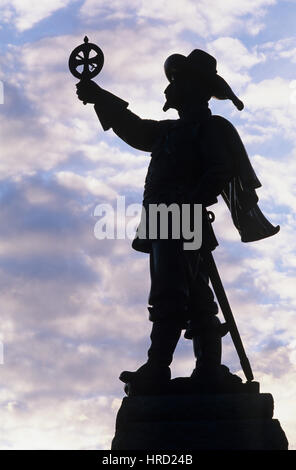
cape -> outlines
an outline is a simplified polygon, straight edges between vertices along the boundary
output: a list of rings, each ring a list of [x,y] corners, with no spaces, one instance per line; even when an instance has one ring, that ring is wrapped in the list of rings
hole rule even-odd
[[[224,126],[226,140],[235,163],[235,172],[234,176],[224,189],[221,194],[230,211],[233,223],[240,235],[242,242],[250,242],[260,240],[274,235],[280,231],[280,225],[275,226],[271,224],[261,211],[258,205],[258,199],[256,189],[262,186],[251,164],[247,153],[240,137],[234,126],[225,119],[221,118],[221,126]]]

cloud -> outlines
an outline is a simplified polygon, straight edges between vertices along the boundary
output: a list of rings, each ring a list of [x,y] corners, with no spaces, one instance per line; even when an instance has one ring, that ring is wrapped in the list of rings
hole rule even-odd
[[[280,134],[280,130],[275,124],[273,125],[262,124],[254,122],[249,122],[242,126],[240,125],[237,126],[237,129],[241,138],[243,142],[246,146],[253,144],[263,144],[269,140],[271,140]]]
[[[112,191],[106,184],[93,177],[89,176],[85,177],[79,175],[72,172],[63,171],[56,173],[57,180],[61,185],[70,189],[79,191],[80,193],[85,191],[90,193],[96,196],[102,196],[108,199],[114,199],[116,195],[116,192]]]
[[[70,4],[75,2],[77,0],[55,0],[50,2],[46,1],[41,3],[33,0],[27,0],[23,1],[19,0],[13,0],[8,2],[4,0],[1,2],[4,8],[4,15],[7,15],[8,18],[13,20],[18,31],[22,32],[33,27],[37,23],[46,18],[50,16],[59,9],[64,8]]]
[[[121,155],[122,143],[119,150],[113,144],[108,146],[104,143],[107,138],[114,141],[114,138],[105,136],[100,129],[91,105],[84,107],[76,99],[74,83],[67,69],[68,54],[72,48],[82,41],[78,35],[66,37],[48,38],[38,41],[33,47],[29,44],[19,47],[11,47],[9,53],[9,65],[6,80],[9,85],[3,110],[19,109],[18,114],[8,111],[8,119],[2,118],[3,154],[7,156],[2,162],[2,176],[14,176],[15,172],[29,174],[42,169],[49,170],[67,161],[76,152],[96,162],[103,159],[103,152],[110,157],[110,163],[118,158],[118,168],[124,159],[138,168],[132,180],[142,181],[141,173],[147,166],[142,157],[137,164],[130,150]],[[153,27],[144,26],[140,35],[135,31],[121,28],[116,35],[106,30],[91,33],[92,41],[105,45],[103,49],[108,60],[102,73],[108,88],[131,102],[131,109],[144,117],[167,118],[175,116],[173,111],[165,115],[161,110],[163,103],[163,91],[166,86],[166,79],[161,69],[161,65],[169,53],[177,51],[188,53],[191,48],[190,43],[176,38],[169,38],[165,27],[159,29],[160,33],[158,37],[153,36]],[[264,59],[255,49],[250,51],[237,39],[226,37],[209,43],[209,51],[218,54],[218,64],[224,64],[225,79],[230,78],[231,85],[241,87],[243,83],[249,82],[249,69]],[[128,173],[113,177],[114,184],[121,185],[132,176]],[[231,71],[231,58],[229,50],[234,54],[235,67]],[[17,62],[19,70],[16,75],[13,68]],[[25,114],[27,109],[31,109],[30,117]],[[117,77],[119,69],[121,80],[120,85]],[[14,141],[16,131],[18,136],[17,145]],[[251,88],[248,91],[251,96],[255,93]],[[69,44],[69,49],[65,50],[65,43]],[[21,151],[23,155],[20,163],[19,155]],[[46,154],[46,159],[41,157]]]
[[[209,43],[208,44],[211,53],[213,53],[218,60],[220,59],[223,64],[226,65],[233,70],[238,71],[242,69],[249,69],[255,65],[265,60],[265,56],[261,53],[258,52],[256,47],[250,52],[243,43],[239,39],[231,37],[221,37]]]
[[[25,119],[21,118],[8,119],[1,115],[0,121],[1,131],[1,150],[4,158],[1,159],[0,170],[1,178],[12,177],[16,177],[23,174],[28,175],[33,174],[38,170],[49,170],[66,159],[67,159],[67,153],[72,147],[70,143],[72,136],[69,128],[58,122],[54,123],[50,126],[34,117]]]
[[[50,16],[55,12],[62,8],[66,8],[70,3],[74,3],[78,0],[54,0],[39,2],[35,0],[0,0],[0,13],[5,23],[13,22],[16,28],[20,33],[31,28],[42,20]]]
[[[214,0],[207,1],[202,0],[197,3],[191,0],[183,0],[182,4],[167,0],[137,1],[130,2],[114,0],[110,1],[107,6],[102,0],[86,0],[81,9],[81,13],[86,20],[93,21],[98,17],[104,15],[106,19],[119,20],[121,21],[126,20],[135,19],[137,24],[154,20],[174,26],[176,33],[186,30],[192,31],[202,37],[207,37],[211,35],[218,35],[231,33],[237,31],[241,28],[245,29],[249,34],[256,34],[265,27],[262,19],[264,16],[267,8],[275,4],[277,0],[260,0],[254,1],[240,0],[224,2],[218,2]]]
[[[285,207],[287,212],[293,214],[295,210],[296,202],[296,197],[294,175],[296,170],[295,155],[295,151],[293,151],[291,155],[286,156],[280,155],[277,159],[273,159],[260,155],[255,155],[253,158],[254,164],[257,170],[260,179],[264,180],[264,184],[263,188],[259,190],[261,195],[261,199],[269,202],[270,205],[277,205],[281,207]]]
[[[279,77],[263,80],[258,83],[253,83],[249,84],[243,96],[244,99],[248,107],[253,110],[261,109],[274,111],[274,115],[277,109],[287,108],[290,104],[291,90],[289,86],[289,81]]]
[[[10,400],[1,403],[0,414],[5,430],[5,436],[1,444],[1,449],[36,450],[51,450],[78,449],[85,450],[106,449],[110,448],[110,442],[113,436],[112,430],[115,413],[117,409],[116,398],[109,396],[98,396],[82,399],[72,399],[56,400],[47,398],[38,400],[24,407],[22,402]],[[13,422],[13,426],[8,425]]]
[[[247,84],[251,82],[251,77],[249,73],[250,69],[256,65],[265,61],[265,57],[263,53],[259,53],[256,46],[252,50],[248,50],[246,46],[239,40],[237,38],[229,37],[221,37],[213,41],[207,43],[208,52],[214,56],[217,60],[217,65],[218,73],[227,81],[229,81],[230,86],[239,91],[243,89]]]
[[[295,98],[295,90],[292,81],[279,76],[272,78],[267,78],[258,82],[249,83],[243,92],[240,96],[245,105],[245,109],[240,118],[248,125],[244,128],[245,132],[248,126],[247,137],[249,141],[254,140],[254,135],[258,134],[256,128],[263,126],[267,127],[260,136],[266,135],[266,139],[275,138],[280,139],[284,137],[287,141],[294,142],[296,135],[296,130],[294,118]],[[258,138],[255,137],[258,143]]]
[[[295,37],[286,37],[288,38],[283,38],[277,41],[270,41],[261,45],[260,44],[260,49],[266,52],[270,58],[275,60],[284,59],[288,59],[295,63],[296,61],[296,42]]]
[[[77,204],[77,189],[64,189],[53,179],[35,176],[2,185],[0,251],[0,287],[2,303],[1,324],[1,339],[4,344],[4,363],[1,367],[1,380],[5,387],[1,387],[0,400],[0,414],[6,437],[1,442],[1,448],[57,448],[56,437],[60,433],[59,448],[108,448],[113,432],[113,425],[118,404],[113,403],[121,394],[122,386],[116,377],[127,365],[135,366],[142,349],[141,343],[148,335],[146,301],[148,285],[144,280],[147,275],[148,258],[130,256],[130,241],[104,243],[95,239],[93,233],[94,222],[87,197]],[[131,348],[135,357],[128,363],[128,352]],[[99,409],[100,423],[95,419]],[[51,414],[52,408],[60,412]],[[128,260],[128,273],[125,267]]]
[[[5,83],[6,96],[1,123],[0,287],[2,304],[0,337],[4,344],[4,364],[1,368],[0,417],[5,436],[1,443],[2,448],[108,448],[114,432],[115,415],[123,395],[123,388],[117,377],[123,369],[134,370],[146,360],[151,324],[148,320],[149,256],[132,251],[130,240],[96,240],[93,232],[95,224],[94,207],[101,202],[115,203],[117,194],[126,195],[128,201],[139,203],[149,156],[130,148],[110,132],[103,133],[91,105],[84,107],[75,97],[75,80],[67,69],[69,52],[83,41],[83,34],[74,32],[68,35],[47,38],[9,47],[3,60],[6,66],[1,77]],[[281,233],[268,240],[252,244],[242,244],[225,205],[221,202],[212,208],[216,215],[215,228],[220,244],[214,255],[257,380],[266,391],[274,393],[283,427],[287,426],[293,443],[292,405],[295,401],[295,308],[294,291],[296,262],[294,244],[295,225],[294,154],[293,145],[294,126],[288,92],[289,82],[280,72],[270,78],[271,47],[261,47],[262,36],[250,41],[247,35],[255,35],[264,28],[266,10],[276,2],[263,1],[183,2],[181,13],[179,2],[83,2],[79,29],[87,27],[90,40],[100,45],[105,53],[105,64],[97,82],[130,102],[130,108],[144,117],[159,119],[175,117],[177,113],[163,114],[163,91],[167,83],[162,67],[165,57],[174,52],[188,54],[195,47],[203,48],[218,57],[218,71],[246,101],[246,109],[239,117],[226,102],[221,102],[221,114],[232,117],[241,130],[244,142],[261,145],[260,150],[252,148],[251,160],[263,184],[259,193],[261,206],[274,223],[281,223]],[[173,365],[173,376],[190,374],[194,365],[191,342],[181,339]],[[238,359],[228,335],[224,340],[223,361],[243,377]],[[278,54],[289,50],[293,43],[278,44]],[[267,66],[263,77],[256,77],[256,66]],[[11,9],[6,14],[16,23],[18,14]],[[33,17],[17,28],[34,26]],[[63,3],[52,2],[50,9]]]
[[[0,170],[3,177],[34,173],[39,170],[49,170],[64,162],[75,152],[83,154],[92,161],[102,159],[103,152],[110,155],[111,161],[117,157],[119,167],[125,158],[131,163],[134,159],[130,151],[122,155],[115,147],[100,145],[99,138],[103,141],[105,137],[97,121],[96,116],[91,105],[85,107],[77,100],[75,86],[67,67],[68,58],[72,43],[75,47],[82,39],[77,36],[68,38],[63,37],[44,39],[36,43],[33,48],[30,44],[18,47],[11,47],[7,55],[9,64],[4,79],[6,92],[5,103],[2,107],[1,125],[2,155]],[[150,112],[146,97],[152,85],[141,90],[136,85],[141,78],[135,76],[135,89],[139,91],[136,100],[139,108],[144,107],[146,112]],[[128,81],[128,75],[137,69],[141,55],[140,48],[131,67],[126,59],[121,71],[123,79]],[[119,68],[115,65],[118,58],[116,55],[110,62],[107,78],[113,76],[109,86],[113,83]],[[159,114],[163,103],[162,91],[165,87],[165,78],[158,66],[158,74],[162,76],[163,86],[158,93],[161,101],[155,106]],[[149,40],[143,39],[142,46],[148,48],[151,62],[152,64],[154,51]],[[126,31],[122,33],[130,44],[135,43],[136,33]],[[107,40],[113,40],[110,30],[107,34]],[[65,39],[69,44],[69,49],[65,50]],[[94,157],[96,149],[98,145],[98,157]],[[151,77],[146,77],[148,85]],[[18,73],[14,70],[17,63]],[[144,160],[139,159],[142,165]],[[125,49],[121,47],[121,53]]]

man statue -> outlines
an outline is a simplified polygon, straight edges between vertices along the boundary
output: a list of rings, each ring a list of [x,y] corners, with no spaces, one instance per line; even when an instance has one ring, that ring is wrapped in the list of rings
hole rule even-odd
[[[163,66],[170,85],[164,91],[166,100],[163,110],[176,109],[180,119],[159,121],[142,119],[127,109],[128,103],[108,92],[91,81],[81,81],[77,86],[78,98],[84,102],[92,103],[104,130],[112,129],[122,139],[134,148],[151,153],[151,159],[145,183],[143,203],[147,216],[149,204],[191,204],[203,204],[202,245],[198,250],[184,250],[182,237],[163,239],[158,236],[154,239],[141,239],[137,236],[133,242],[133,248],[150,254],[151,287],[148,308],[152,324],[151,341],[147,362],[134,372],[127,371],[121,372],[120,379],[127,384],[147,384],[151,387],[168,383],[171,377],[170,366],[182,329],[186,329],[185,337],[193,340],[193,348],[197,363],[190,377],[197,383],[234,383],[241,382],[240,378],[230,373],[229,369],[221,363],[221,338],[227,331],[227,326],[222,324],[217,316],[218,308],[211,289],[203,254],[205,250],[212,250],[218,245],[204,209],[216,202],[220,193],[231,210],[232,218],[244,241],[252,241],[269,236],[278,231],[265,218],[258,207],[255,189],[261,186],[253,170],[240,138],[231,123],[222,117],[212,115],[207,103],[211,98],[230,99],[239,110],[243,110],[243,104],[235,95],[227,83],[217,74],[215,58],[201,50],[195,49],[186,57],[179,54],[170,55]]]

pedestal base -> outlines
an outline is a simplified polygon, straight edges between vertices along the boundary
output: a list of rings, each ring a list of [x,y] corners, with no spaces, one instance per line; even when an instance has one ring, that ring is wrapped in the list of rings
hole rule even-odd
[[[199,394],[144,396],[125,397],[118,412],[116,424],[116,432],[112,444],[112,450],[146,450],[169,451],[220,450],[288,450],[288,442],[278,420],[273,419],[273,399],[271,394],[247,393],[205,395]]]

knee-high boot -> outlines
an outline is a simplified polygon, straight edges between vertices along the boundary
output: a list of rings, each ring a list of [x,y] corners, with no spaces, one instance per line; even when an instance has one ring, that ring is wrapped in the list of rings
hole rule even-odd
[[[211,374],[221,366],[222,346],[222,337],[228,331],[223,331],[223,326],[217,316],[212,315],[201,320],[194,329],[193,340],[193,347],[196,360],[196,366],[191,376],[192,378],[196,378],[198,375]]]
[[[222,348],[222,338],[228,331],[226,324],[222,324],[216,316],[213,315],[209,317],[204,317],[195,331],[193,337],[193,346],[196,359],[196,366],[192,373],[191,378],[201,383],[216,387],[228,388],[239,385],[242,381],[242,379],[236,375],[230,373],[229,368],[221,364]]]
[[[135,372],[126,371],[122,372],[119,378],[125,383],[129,383],[140,380],[149,381],[166,381],[170,380],[171,372],[169,367],[172,361],[174,352],[181,334],[182,328],[179,321],[173,319],[171,321],[170,319],[154,321],[150,337],[151,341],[151,345],[148,351],[148,361]]]

